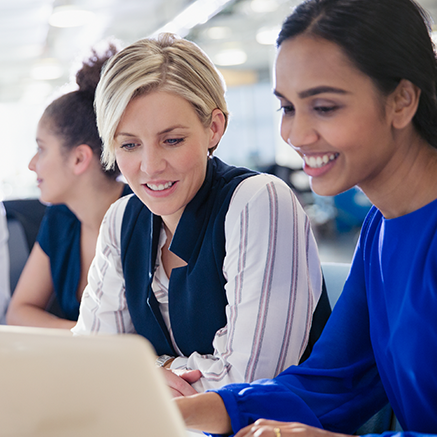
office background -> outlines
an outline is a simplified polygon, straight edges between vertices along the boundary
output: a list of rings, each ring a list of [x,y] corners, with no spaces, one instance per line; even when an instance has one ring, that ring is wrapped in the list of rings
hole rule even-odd
[[[195,42],[208,54],[222,73],[227,85],[227,99],[231,115],[229,128],[215,154],[229,163],[276,173],[294,187],[310,216],[319,241],[322,258],[337,261],[350,261],[360,224],[369,206],[367,199],[356,189],[335,198],[319,198],[310,192],[307,178],[300,169],[301,160],[279,137],[279,103],[272,93],[272,67],[275,55],[275,40],[282,22],[299,1],[295,0],[16,0],[0,0],[0,200],[35,197],[39,195],[34,173],[28,170],[27,165],[36,150],[35,133],[38,120],[48,103],[62,93],[74,88],[73,75],[93,47],[99,48],[106,39],[116,39],[122,48],[135,40],[167,30],[174,32]],[[437,17],[437,0],[418,1],[433,17]]]

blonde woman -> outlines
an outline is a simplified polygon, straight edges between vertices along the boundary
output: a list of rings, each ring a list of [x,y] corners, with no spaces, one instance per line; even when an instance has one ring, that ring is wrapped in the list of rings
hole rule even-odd
[[[308,219],[291,190],[278,178],[226,164],[212,155],[227,128],[228,117],[223,80],[207,56],[193,43],[170,34],[164,34],[155,39],[141,40],[124,49],[109,61],[104,71],[96,93],[96,107],[98,127],[104,142],[104,159],[108,167],[117,163],[135,195],[122,199],[110,208],[103,222],[87,288],[84,293],[75,334],[102,333],[136,333],[150,340],[159,356],[158,364],[173,370],[196,369],[187,381],[171,372],[165,372],[174,395],[184,395],[238,381],[248,381],[277,374],[289,364],[298,362],[307,344],[313,314],[321,294],[321,271],[317,250]]]

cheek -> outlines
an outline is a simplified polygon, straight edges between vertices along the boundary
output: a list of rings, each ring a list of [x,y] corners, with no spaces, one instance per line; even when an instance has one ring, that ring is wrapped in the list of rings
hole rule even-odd
[[[178,152],[180,153],[175,154],[171,161],[172,161],[172,166],[186,172],[192,172],[197,170],[200,168],[206,168],[207,158],[207,148],[197,146],[185,150],[181,148]]]
[[[341,125],[331,126],[324,130],[322,135],[325,141],[333,147],[341,151],[353,149],[357,147],[361,142],[362,137],[363,139],[363,129],[359,126],[353,123],[345,123]]]
[[[128,156],[128,153],[124,152],[116,152],[115,155],[116,162],[121,172],[125,176],[133,171],[135,166],[135,159],[133,159],[133,156]]]

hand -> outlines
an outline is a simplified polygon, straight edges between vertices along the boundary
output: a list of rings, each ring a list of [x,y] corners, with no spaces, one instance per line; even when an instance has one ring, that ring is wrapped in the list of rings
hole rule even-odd
[[[258,437],[346,437],[346,435],[332,432],[299,423],[294,423],[280,422],[262,419],[260,419],[253,424],[241,429],[234,437],[251,437],[249,436]]]
[[[199,370],[183,371],[177,370],[173,370],[162,368],[167,384],[171,391],[173,397],[188,396],[192,395],[197,394],[197,391],[190,385],[200,379],[202,375]]]

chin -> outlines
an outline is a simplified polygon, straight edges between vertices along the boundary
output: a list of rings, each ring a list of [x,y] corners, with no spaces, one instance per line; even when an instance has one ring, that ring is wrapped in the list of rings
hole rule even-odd
[[[42,203],[47,204],[53,205],[58,204],[63,204],[65,203],[63,199],[58,197],[54,197],[49,195],[44,195],[42,192],[39,197],[39,199]]]
[[[311,188],[314,193],[320,196],[329,197],[335,196],[347,190],[338,190],[328,187],[313,185],[311,183]]]
[[[312,191],[316,194],[320,196],[328,196],[332,197],[342,193],[354,187],[355,185],[337,185],[319,182],[314,180],[310,180],[310,186]]]

